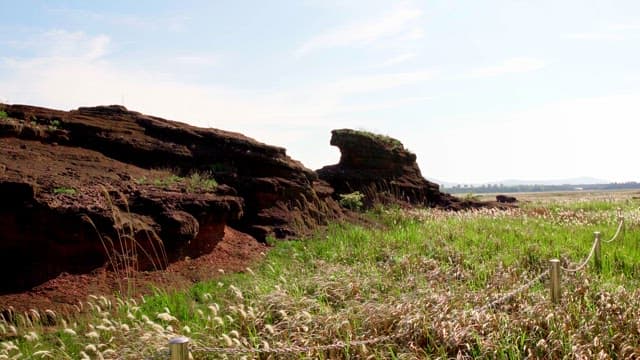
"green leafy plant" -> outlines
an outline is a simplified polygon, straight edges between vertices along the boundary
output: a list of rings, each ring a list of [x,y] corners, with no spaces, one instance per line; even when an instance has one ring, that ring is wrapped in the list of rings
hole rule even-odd
[[[67,187],[58,187],[53,190],[53,193],[57,195],[60,194],[71,195],[75,195],[77,194],[77,190],[75,188]]]
[[[144,185],[148,180],[146,176],[143,176],[140,178],[135,179],[136,184],[140,185]]]
[[[362,209],[363,205],[364,194],[358,191],[347,194],[339,194],[340,198],[339,202],[341,206],[353,210],[358,210]]]
[[[168,176],[150,179],[145,176],[143,176],[135,180],[138,185],[151,184],[160,187],[169,187],[177,184],[184,185],[188,192],[205,191],[213,191],[217,188],[218,184],[210,172],[202,172],[194,171],[187,177],[183,177],[173,174]]]
[[[204,172],[202,173],[198,172],[194,172],[186,179],[186,183],[188,191],[212,191],[216,189],[218,185],[217,181],[215,180],[209,172]]]
[[[175,175],[170,175],[170,176],[162,178],[154,179],[153,184],[157,186],[161,186],[165,187],[173,185],[181,181],[183,179],[179,176]]]
[[[58,120],[51,120],[49,123],[48,129],[49,128],[51,130],[59,129],[61,125],[61,122]]]
[[[464,200],[469,201],[478,201],[480,200],[479,196],[472,193],[468,193],[464,195]]]
[[[388,145],[393,149],[403,149],[402,143],[398,140],[389,136],[381,134],[377,134],[363,129],[357,130],[346,130],[348,132],[369,138],[374,140],[379,141]]]
[[[3,119],[8,118],[8,114],[3,110],[0,110],[0,119]]]

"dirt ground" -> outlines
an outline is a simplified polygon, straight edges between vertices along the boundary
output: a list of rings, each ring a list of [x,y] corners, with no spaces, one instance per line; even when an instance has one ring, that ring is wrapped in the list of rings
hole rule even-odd
[[[221,269],[225,272],[234,272],[243,271],[249,266],[263,257],[268,249],[268,246],[257,241],[253,237],[226,226],[224,238],[216,247],[212,253],[193,259],[188,258],[170,264],[165,271],[138,272],[133,282],[126,279],[118,279],[112,271],[108,271],[105,267],[94,270],[91,274],[72,274],[64,273],[26,292],[0,295],[0,314],[12,308],[15,312],[23,312],[32,309],[43,310],[50,309],[60,313],[67,314],[75,311],[78,302],[87,299],[88,295],[112,295],[118,292],[123,288],[126,293],[128,284],[134,285],[133,294],[137,296],[147,294],[158,288],[167,290],[176,289],[183,289],[196,282],[215,278],[221,274]]]

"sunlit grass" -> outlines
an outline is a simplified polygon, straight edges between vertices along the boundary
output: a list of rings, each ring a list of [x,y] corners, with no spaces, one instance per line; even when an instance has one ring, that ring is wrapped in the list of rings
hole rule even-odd
[[[640,253],[637,234],[640,227],[640,212],[630,201],[554,202],[506,211],[490,210],[459,212],[381,209],[366,215],[372,219],[365,225],[334,224],[311,238],[301,241],[278,242],[263,262],[242,273],[225,275],[213,281],[198,283],[186,292],[160,291],[141,300],[113,301],[103,297],[93,297],[84,306],[91,314],[51,327],[38,321],[0,322],[0,358],[23,357],[48,358],[120,358],[163,358],[168,339],[178,334],[187,336],[200,346],[194,347],[194,358],[221,358],[220,354],[203,351],[202,346],[241,349],[259,349],[316,346],[392,335],[397,337],[364,346],[347,346],[340,349],[293,353],[290,358],[450,358],[458,355],[477,358],[510,358],[535,357],[548,358],[609,356],[621,358],[640,355],[640,292],[638,288]],[[492,310],[476,310],[546,270],[550,258],[560,258],[565,266],[573,266],[583,260],[592,245],[594,231],[600,231],[605,241],[615,234],[619,207],[627,221],[623,236],[611,244],[602,244],[603,268],[598,273],[590,263],[584,272],[563,275],[563,302],[551,306],[545,282],[539,283]]]

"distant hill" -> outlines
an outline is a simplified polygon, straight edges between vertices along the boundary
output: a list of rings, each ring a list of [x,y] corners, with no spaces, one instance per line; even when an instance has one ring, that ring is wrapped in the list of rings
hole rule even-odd
[[[506,193],[529,192],[567,191],[593,190],[597,191],[606,190],[640,189],[640,183],[634,182],[626,182],[622,183],[611,183],[573,184],[552,184],[548,185],[542,184],[516,184],[512,185],[496,184],[486,184],[474,186],[466,185],[455,185],[451,187],[441,187],[441,191],[452,193]]]
[[[548,180],[524,180],[510,179],[496,182],[492,182],[492,184],[502,184],[506,186],[523,185],[586,185],[603,184],[607,184],[611,182],[607,180],[590,177],[577,177],[573,178],[560,179]]]
[[[484,183],[457,183],[441,181],[436,179],[428,179],[440,185],[441,191],[454,194],[459,193],[507,193],[530,192],[566,191],[589,190],[605,190],[628,189],[640,189],[640,183],[631,181],[618,183],[591,177],[577,177],[551,180],[526,180],[510,179],[499,181]]]
[[[612,181],[590,177],[576,177],[574,178],[543,180],[531,180],[509,179],[498,181],[494,181],[482,183],[471,183],[449,182],[431,178],[429,180],[438,184],[445,188],[452,188],[459,185],[473,187],[481,187],[487,185],[519,186],[524,185],[542,185],[546,186],[567,185],[585,185],[608,184]]]

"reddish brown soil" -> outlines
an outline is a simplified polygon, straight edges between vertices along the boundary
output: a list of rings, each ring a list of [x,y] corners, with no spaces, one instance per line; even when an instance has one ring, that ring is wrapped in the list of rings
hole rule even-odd
[[[138,296],[148,294],[157,288],[165,290],[184,289],[196,282],[211,279],[220,276],[222,270],[226,272],[234,272],[243,271],[249,266],[262,258],[269,246],[256,241],[253,237],[226,226],[224,238],[215,248],[212,253],[193,259],[188,258],[172,263],[165,271],[140,272],[136,274],[136,280],[128,283],[135,285],[134,294]],[[120,285],[126,290],[128,282],[124,279],[118,279],[114,273],[102,267],[89,274],[81,274],[77,275],[65,273],[30,290],[22,293],[0,295],[0,312],[12,307],[18,312],[22,312],[32,309],[44,310],[51,309],[59,313],[69,313],[75,311],[74,304],[87,299],[88,295],[112,295],[120,291]]]

